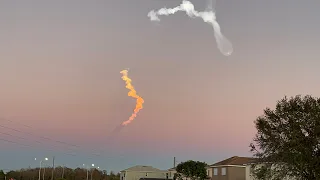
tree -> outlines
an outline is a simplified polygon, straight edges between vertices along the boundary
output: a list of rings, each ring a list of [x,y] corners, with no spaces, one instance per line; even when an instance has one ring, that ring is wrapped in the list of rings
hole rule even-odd
[[[203,162],[188,160],[190,161],[183,162],[177,165],[176,170],[177,172],[175,177],[173,178],[177,179],[180,179],[184,177],[188,178],[195,179],[203,180],[207,178],[206,168],[207,164]]]
[[[5,174],[3,170],[0,170],[0,180],[5,180]]]
[[[56,167],[56,172],[58,172],[54,174],[54,179],[61,180],[85,180],[87,176],[87,170],[85,169],[79,168],[73,169],[65,167],[65,168],[60,167]],[[37,180],[38,176],[39,168],[34,168],[36,169],[27,168],[29,169],[22,169],[14,171],[13,170],[6,173],[6,174],[7,179],[14,178],[12,179],[23,180]],[[108,179],[107,174],[103,174],[103,172],[96,169],[94,169],[93,178],[91,179],[96,180]],[[120,180],[120,174],[118,173],[117,175],[113,174],[113,180]],[[51,173],[46,173],[45,178],[45,180],[50,180],[51,178]],[[2,179],[1,173],[2,174],[0,169],[0,180],[4,180],[4,176]],[[46,168],[46,170],[50,171],[53,169],[51,168]],[[62,172],[64,168],[64,174],[62,179]],[[41,175],[41,180],[42,176],[43,172]],[[90,179],[90,175],[89,173],[89,177]]]
[[[284,179],[284,177],[295,177],[302,180],[308,180],[312,179],[316,180],[320,180],[320,98],[315,98],[309,95],[302,97],[299,95],[289,99],[286,97],[277,102],[275,109],[266,108],[263,115],[257,118],[255,122],[257,133],[252,143],[250,144],[251,150],[258,159],[258,163],[261,167],[255,166],[254,176],[259,179]]]

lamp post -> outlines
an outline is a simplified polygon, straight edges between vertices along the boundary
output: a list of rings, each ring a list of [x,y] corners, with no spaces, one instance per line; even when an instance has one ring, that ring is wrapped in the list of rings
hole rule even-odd
[[[11,171],[10,169],[2,169],[4,174],[4,179],[7,180],[7,173]]]
[[[44,180],[45,176],[45,170],[46,168],[44,166],[43,171],[43,175],[42,173],[43,178],[42,179]]]
[[[91,171],[91,180],[92,180],[93,176],[93,171],[94,173],[95,168],[92,168]],[[94,164],[92,164],[92,167],[94,167]],[[100,167],[97,167],[98,171]]]
[[[100,170],[99,172],[100,167],[98,165],[97,169],[99,173],[99,177],[100,175]]]
[[[83,167],[85,167],[87,171],[87,173],[86,180],[88,180],[88,166],[84,164],[83,163]]]
[[[94,170],[93,167],[94,169],[94,164],[92,164],[93,169],[92,167],[91,170],[91,180],[92,180],[93,170]]]
[[[91,180],[92,180],[94,170],[96,169],[92,168],[91,171]],[[92,164],[92,167],[94,167],[94,164]],[[100,167],[97,167],[98,170]]]
[[[63,167],[62,172],[62,179],[64,179],[64,174],[65,164],[63,164],[63,165],[62,169]]]
[[[47,161],[48,159],[49,158],[44,158],[44,160],[40,160],[40,165],[39,172],[39,176],[38,180],[41,180],[41,171],[42,163],[43,161]],[[43,180],[44,180],[44,173],[43,175]],[[35,160],[37,160],[36,157]],[[45,171],[44,172],[45,174]]]

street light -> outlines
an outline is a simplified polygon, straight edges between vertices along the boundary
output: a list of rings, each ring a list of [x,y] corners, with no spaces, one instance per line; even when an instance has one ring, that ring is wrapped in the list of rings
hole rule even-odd
[[[91,180],[92,180],[94,169],[94,168],[91,169]],[[93,167],[94,167],[94,164],[92,164],[92,168]],[[97,169],[101,168],[99,167],[98,165]],[[99,170],[98,169],[98,171],[99,171]]]
[[[95,169],[91,168],[91,180],[92,180],[93,172],[93,170]],[[92,164],[92,167],[94,167],[94,164]]]
[[[48,161],[48,158],[44,158],[44,160],[41,160],[40,163],[39,173],[39,177],[38,180],[41,180],[41,172],[42,162],[44,161]],[[35,158],[35,162],[37,159],[38,158]],[[44,178],[44,173],[43,175],[43,180]],[[45,169],[44,168],[44,170],[45,170]],[[45,174],[45,171],[44,172]]]
[[[62,175],[62,179],[64,179],[64,172],[66,165],[64,163],[63,165],[62,169],[63,167]]]
[[[85,167],[87,171],[87,175],[86,180],[88,180],[88,165],[87,167],[84,163],[83,166],[84,167]]]

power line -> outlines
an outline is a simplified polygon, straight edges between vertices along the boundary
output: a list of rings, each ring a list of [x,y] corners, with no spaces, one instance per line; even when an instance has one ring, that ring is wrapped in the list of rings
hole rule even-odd
[[[29,139],[22,137],[18,136],[14,136],[14,135],[8,133],[0,132],[0,134],[2,134],[13,137],[20,139],[27,140]],[[22,131],[17,130],[13,128],[8,127],[1,125],[0,126],[0,127],[7,128],[14,131],[18,132],[22,132],[23,133]],[[44,145],[43,142],[34,140],[31,140],[31,141]],[[53,145],[48,145],[52,148],[56,148],[57,151],[58,149],[58,147]],[[26,146],[26,145],[19,143],[9,140],[8,141],[16,143],[14,144],[19,144],[21,145]],[[72,154],[63,152],[63,154],[65,154],[74,156],[77,154]],[[99,155],[92,153],[87,153],[91,155],[99,156],[101,155]],[[27,145],[28,147],[32,147],[34,146],[28,145]],[[75,151],[74,149],[70,149],[68,150]],[[49,150],[53,152],[55,151]],[[65,146],[64,148],[66,148]],[[60,148],[59,150],[61,150]]]
[[[8,142],[13,144],[22,145],[20,146],[31,147],[31,148],[34,146],[25,144],[10,140],[6,139],[0,138],[0,141],[3,141]],[[0,134],[5,134],[13,137],[17,137],[22,139],[26,139],[18,136],[13,136],[9,134],[0,132]],[[62,152],[62,153],[67,155],[76,156],[75,154],[65,153],[67,152]],[[52,150],[47,150],[53,152],[55,151]]]
[[[75,149],[81,149],[81,146],[80,146],[62,141],[58,140],[55,140],[51,138],[43,136],[32,134],[34,133],[22,131],[17,129],[6,126],[0,125],[0,127],[9,129],[13,131],[21,133],[30,135],[41,138],[42,139],[51,141],[67,146],[78,147]],[[103,157],[107,158],[109,157],[105,157],[104,153],[108,153],[106,151],[99,148],[97,149],[93,149],[89,150],[90,152],[91,153],[86,152],[82,152],[88,154],[89,154],[91,158],[90,159],[94,157],[92,156],[99,157]],[[9,122],[14,123],[14,122],[28,128],[33,129],[35,129],[31,126],[27,125],[20,122],[16,122],[12,120],[6,118],[0,117],[0,120],[4,120]],[[43,143],[39,141],[38,141],[34,141],[41,144]],[[120,155],[123,157],[124,157],[124,155]],[[75,150],[73,149],[71,150],[73,151]],[[118,128],[115,129],[119,129],[119,126]],[[115,132],[111,133],[112,134]],[[111,137],[107,138],[108,139]],[[74,156],[73,153],[72,155]],[[104,147],[103,149],[105,149]],[[72,149],[68,149],[70,150]],[[64,154],[66,154],[65,152]]]
[[[0,141],[2,141],[14,144],[23,146],[27,147],[31,147],[31,148],[34,146],[25,144],[10,140],[2,138],[0,138]],[[72,154],[64,152],[60,152],[63,154],[73,156],[77,156],[77,154]],[[123,157],[124,157],[124,155],[121,155],[116,158]],[[50,150],[46,150],[49,151],[54,152],[56,151]],[[107,158],[105,159],[110,159],[108,158]]]
[[[3,141],[11,143],[20,145],[28,147],[32,147],[33,146],[22,144],[23,143],[18,143],[13,141],[0,138],[1,141]]]
[[[36,135],[32,133],[23,131],[8,127],[5,127],[6,128],[14,131],[30,135],[37,137],[40,137],[41,139],[48,140],[65,145],[69,146],[78,147],[76,148],[81,148],[81,146],[73,144],[68,143],[63,141],[58,140],[54,140],[54,139],[43,136]],[[91,149],[90,151],[95,153],[91,153],[92,155],[97,156],[101,156],[97,154],[97,153],[101,152],[101,151],[100,147],[99,149]],[[31,129],[35,129],[31,126],[27,125],[20,122],[16,122],[16,123]],[[3,120],[14,123],[15,121],[5,118],[1,117],[0,120]],[[119,131],[120,127],[118,125],[116,128],[111,134],[113,134],[115,130]],[[108,141],[110,137],[108,135],[107,139]],[[0,127],[4,127],[4,126],[0,125]]]
[[[6,126],[0,125],[0,127],[4,128],[17,132],[30,135],[37,137],[39,137],[45,140],[48,140],[56,142],[64,145],[80,148],[80,146],[76,145],[61,141],[56,140],[46,137],[42,136],[38,136],[32,133],[23,131],[13,128]],[[0,140],[13,143],[16,144],[29,147],[33,147],[32,146],[19,143],[18,143],[14,141],[4,139],[0,139]],[[2,134],[13,137],[25,140],[27,140],[26,138],[18,136],[13,136],[12,134],[0,132],[0,134]],[[104,155],[102,155],[95,153],[87,153],[90,154],[92,156],[98,156],[100,157]],[[26,127],[31,128],[33,127],[20,123],[18,123]],[[41,141],[31,140],[40,144],[44,144]],[[2,118],[0,119],[8,121],[10,122],[14,122],[14,121]],[[76,156],[76,154],[64,153],[63,154],[69,155]],[[54,147],[57,147],[55,146],[51,145]],[[73,149],[71,150],[73,151],[75,150]],[[95,150],[96,152],[98,151],[96,150]],[[70,150],[72,149],[68,149]],[[50,151],[52,151],[51,149]]]
[[[33,134],[33,133],[23,131],[15,129],[15,128],[8,127],[6,126],[0,125],[0,127],[6,128],[11,130],[17,132],[30,135],[41,138],[42,139],[52,141],[63,145],[70,146],[78,148],[81,148],[81,146],[73,144],[58,140],[55,140],[51,138],[43,136]],[[30,126],[22,123],[18,123],[17,121],[17,123],[22,125],[23,126],[27,127],[31,129],[35,129]],[[4,118],[0,118],[0,120],[4,120],[6,121],[13,122],[15,121]],[[94,149],[89,150],[92,152],[97,152],[100,150]],[[92,153],[93,155],[97,155],[96,153]]]
[[[16,129],[1,125],[0,126],[1,127],[7,129],[9,129],[13,131],[18,132],[25,134],[29,134],[28,132],[24,132]],[[34,140],[34,141],[38,143],[43,144],[42,142]],[[19,138],[23,138],[22,139],[26,140],[28,139],[20,137],[16,136]],[[30,132],[30,135],[34,135],[32,134]]]
[[[39,137],[43,139],[52,141],[62,144],[71,146],[75,147],[79,147],[79,146],[65,142],[61,141],[55,140],[52,139],[47,137],[41,136],[38,135],[38,137]],[[22,133],[31,135],[36,136],[36,135],[33,135],[35,134],[29,132],[25,132],[18,130],[8,127],[5,127],[6,128],[10,129],[14,131]],[[18,123],[26,127],[31,128],[33,127],[20,123]],[[9,121],[10,122],[14,122],[11,120],[0,118],[3,120]],[[5,126],[0,125],[2,127],[3,127]]]
[[[24,140],[29,140],[26,138],[18,136],[14,136],[14,135],[8,133],[0,132],[0,134],[6,135],[12,137],[18,138]],[[40,144],[44,144],[42,142],[38,141],[33,141],[38,143]],[[53,145],[51,148],[55,148]],[[31,147],[33,146],[29,145],[27,146],[31,146]]]

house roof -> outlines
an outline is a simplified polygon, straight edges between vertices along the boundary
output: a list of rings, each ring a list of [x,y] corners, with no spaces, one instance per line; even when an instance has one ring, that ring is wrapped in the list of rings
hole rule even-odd
[[[147,166],[137,165],[138,166],[134,166],[127,169],[121,171],[138,171],[142,172],[141,171],[145,172],[149,172],[162,171],[159,169],[155,168],[151,166]]]
[[[221,161],[211,165],[209,166],[217,166],[234,165],[243,165],[253,163],[257,160],[256,158],[246,157],[242,157],[235,156],[231,157],[227,159]]]

